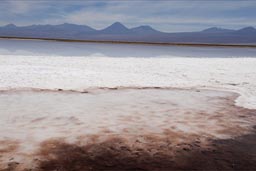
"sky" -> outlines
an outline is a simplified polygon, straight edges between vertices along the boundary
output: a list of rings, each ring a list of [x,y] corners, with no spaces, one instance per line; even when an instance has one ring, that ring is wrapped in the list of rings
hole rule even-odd
[[[102,29],[117,21],[122,23],[130,28],[142,25],[149,25],[158,30],[169,32],[196,31],[211,27],[219,27],[233,29],[238,29],[244,27],[251,26],[256,27],[256,0],[178,0],[105,0],[42,0],[0,0],[0,25],[13,24],[21,26],[36,24],[56,24],[69,23],[87,25],[97,29]]]

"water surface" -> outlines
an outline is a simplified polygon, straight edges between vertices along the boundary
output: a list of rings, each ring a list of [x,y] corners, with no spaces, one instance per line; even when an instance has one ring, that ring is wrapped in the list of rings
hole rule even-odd
[[[218,57],[224,58],[233,57],[256,57],[256,48],[245,48],[223,47],[200,47],[178,46],[147,45],[143,45],[121,44],[113,44],[91,43],[69,42],[61,42],[38,40],[26,40],[0,39],[0,55],[27,55],[38,56],[42,55],[53,56],[72,56],[95,57],[99,56],[110,57],[144,57],[148,58],[157,57]]]

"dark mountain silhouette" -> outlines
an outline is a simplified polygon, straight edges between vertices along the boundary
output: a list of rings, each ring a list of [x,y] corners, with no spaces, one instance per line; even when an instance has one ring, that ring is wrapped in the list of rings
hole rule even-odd
[[[169,33],[163,32],[156,30],[149,26],[141,26],[132,28],[128,28],[119,22],[116,22],[106,28],[101,30],[97,30],[85,25],[79,25],[66,23],[58,25],[42,25],[20,26],[16,26],[13,24],[9,24],[0,28],[0,37],[16,37],[39,38],[62,39],[87,40],[93,40],[116,41],[146,42],[167,43],[211,43],[215,44],[219,43],[222,44],[256,44],[256,29],[253,27],[247,27],[237,30],[226,29],[214,27],[206,29],[201,31],[195,32]]]
[[[116,22],[114,23],[108,27],[104,29],[99,31],[99,33],[104,34],[127,34],[131,33],[131,30],[129,29],[119,22]]]
[[[149,26],[143,25],[144,26],[135,27],[130,29],[131,31],[142,34],[152,34],[163,33],[159,31],[154,29],[153,28]]]
[[[237,30],[237,34],[238,33],[244,34],[242,33],[247,34],[255,34],[256,33],[256,29],[253,27],[246,27],[244,28],[243,28],[239,30]]]
[[[16,25],[12,24],[7,24],[9,25],[4,26],[4,28],[9,29],[16,28]]]
[[[223,33],[232,32],[236,30],[226,29],[216,27],[213,27],[206,29],[201,32],[210,33]]]

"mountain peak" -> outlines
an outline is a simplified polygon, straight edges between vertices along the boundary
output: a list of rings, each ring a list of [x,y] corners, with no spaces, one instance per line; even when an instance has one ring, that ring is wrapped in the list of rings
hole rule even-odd
[[[121,23],[120,22],[116,22],[114,23],[108,27],[102,30],[100,30],[104,33],[120,34],[127,33],[131,31]]]
[[[118,22],[116,22],[114,23],[108,27],[117,28],[127,29],[127,27],[125,27],[122,23]]]
[[[217,33],[226,32],[230,32],[235,31],[230,29],[225,29],[217,27],[212,27],[207,29],[206,29],[201,32],[210,33]]]
[[[5,27],[8,28],[16,28],[17,26],[16,25],[11,23],[11,24],[6,25]]]
[[[54,27],[59,29],[73,31],[89,32],[95,31],[96,30],[86,25],[81,25],[66,23],[62,23],[64,24],[55,25]]]
[[[124,26],[121,22],[120,22],[115,22],[111,25]]]
[[[136,27],[131,29],[132,31],[140,33],[146,33],[149,34],[158,33],[160,32],[154,29],[150,26],[146,25],[141,25],[143,26]]]
[[[145,25],[143,25],[136,28],[140,28],[148,30],[154,30],[151,26]]]
[[[250,26],[248,27],[243,28],[237,31],[239,31],[242,32],[240,31],[245,32],[255,32],[256,30],[254,27]]]

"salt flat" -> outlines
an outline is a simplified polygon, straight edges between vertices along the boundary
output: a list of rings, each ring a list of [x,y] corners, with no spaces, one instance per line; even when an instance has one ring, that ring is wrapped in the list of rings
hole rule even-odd
[[[7,170],[23,171],[29,169],[36,171],[48,171],[62,169],[63,171],[76,170],[105,170],[109,168],[113,170],[144,170],[164,170],[168,169],[181,170],[207,168],[214,170],[221,168],[233,169],[236,165],[243,169],[250,169],[254,168],[256,149],[254,149],[256,138],[255,134],[256,112],[256,49],[248,48],[216,48],[161,46],[94,44],[49,42],[44,41],[0,40],[0,169]]]
[[[237,99],[237,104],[249,108],[256,108],[256,48],[220,48],[182,47],[130,45],[92,44],[37,41],[7,40],[0,40],[0,89],[23,88],[62,89],[82,90],[91,87],[116,87],[120,86],[127,87],[133,86],[138,87],[156,86],[163,87],[182,87],[187,88],[196,87],[219,88],[237,92],[242,95]]]

